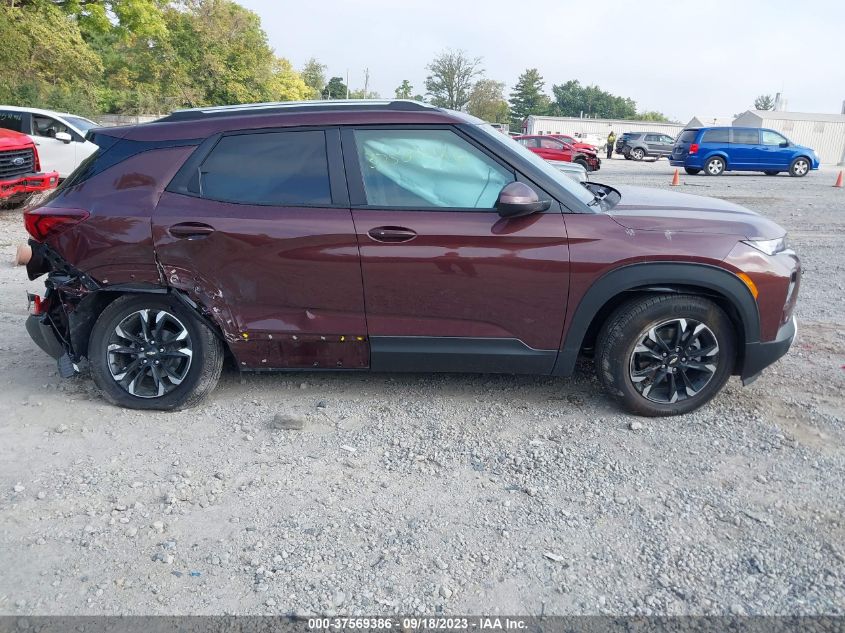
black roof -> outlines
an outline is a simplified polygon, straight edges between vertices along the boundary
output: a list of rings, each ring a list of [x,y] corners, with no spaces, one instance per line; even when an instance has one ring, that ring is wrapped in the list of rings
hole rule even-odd
[[[258,115],[281,113],[343,111],[385,110],[396,111],[430,111],[439,109],[433,106],[416,101],[406,100],[325,100],[323,101],[300,101],[246,104],[178,110],[156,122],[166,122],[200,120],[209,118],[229,116]]]

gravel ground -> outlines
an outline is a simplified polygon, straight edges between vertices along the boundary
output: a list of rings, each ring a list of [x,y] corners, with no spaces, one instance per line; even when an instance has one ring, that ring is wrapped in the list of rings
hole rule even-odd
[[[800,338],[789,355],[746,389],[734,378],[712,404],[693,415],[661,420],[632,418],[611,407],[586,364],[573,379],[469,375],[239,374],[228,369],[213,395],[194,410],[168,414],[128,411],[106,405],[86,377],[64,381],[24,332],[24,289],[40,287],[6,262],[24,235],[18,212],[0,211],[0,385],[0,614],[432,613],[613,614],[845,614],[845,449],[845,330],[840,316],[845,312],[845,191],[832,188],[836,172],[827,169],[802,179],[741,175],[684,177],[680,191],[726,198],[761,212],[788,228],[806,269],[799,305]],[[666,162],[635,164],[620,159],[607,162],[596,181],[668,187],[673,172]],[[286,430],[276,413],[306,422],[302,430]]]

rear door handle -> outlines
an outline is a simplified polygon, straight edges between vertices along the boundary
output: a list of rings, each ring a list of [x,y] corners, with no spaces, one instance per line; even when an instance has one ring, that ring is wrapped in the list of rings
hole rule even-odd
[[[191,222],[186,222],[174,225],[169,228],[169,233],[174,237],[182,239],[194,239],[208,236],[215,231],[214,227],[203,223]]]
[[[374,227],[368,231],[368,236],[375,241],[386,243],[397,243],[412,241],[417,235],[415,231],[402,227],[388,226]]]

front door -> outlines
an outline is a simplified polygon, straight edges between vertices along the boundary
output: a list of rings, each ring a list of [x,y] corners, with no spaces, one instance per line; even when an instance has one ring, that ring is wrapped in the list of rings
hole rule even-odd
[[[339,132],[335,129],[298,129],[229,134],[207,141],[186,164],[163,195],[153,216],[153,234],[158,258],[169,284],[186,292],[191,299],[204,305],[225,335],[240,367],[252,369],[290,368],[361,369],[369,365],[361,274],[357,243],[343,175]]]
[[[450,126],[428,126],[419,128],[371,127],[344,130],[343,147],[354,219],[361,256],[372,370],[394,371],[452,371],[530,373],[550,373],[559,349],[567,299],[569,271],[568,243],[563,216],[557,202],[549,211],[515,219],[502,219],[493,207],[503,186],[517,178],[513,169],[492,156],[458,129]]]
[[[30,135],[37,147],[42,170],[43,172],[58,171],[60,178],[66,178],[73,172],[77,164],[77,148],[84,140],[77,134],[61,122],[49,116],[38,114],[31,114],[31,121],[32,131]],[[64,133],[72,137],[70,141],[55,138],[57,133]]]
[[[793,151],[789,146],[787,139],[777,132],[770,130],[761,130],[761,139],[762,143],[758,149],[758,154],[762,165],[772,170],[779,169],[784,170],[789,167],[793,155]]]

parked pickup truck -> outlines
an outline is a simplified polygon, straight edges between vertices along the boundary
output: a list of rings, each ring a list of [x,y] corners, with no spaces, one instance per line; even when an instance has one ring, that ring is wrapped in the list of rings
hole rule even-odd
[[[5,206],[21,206],[36,192],[56,188],[59,178],[58,172],[40,173],[40,163],[38,154],[34,143],[27,135],[0,128],[0,202]]]

